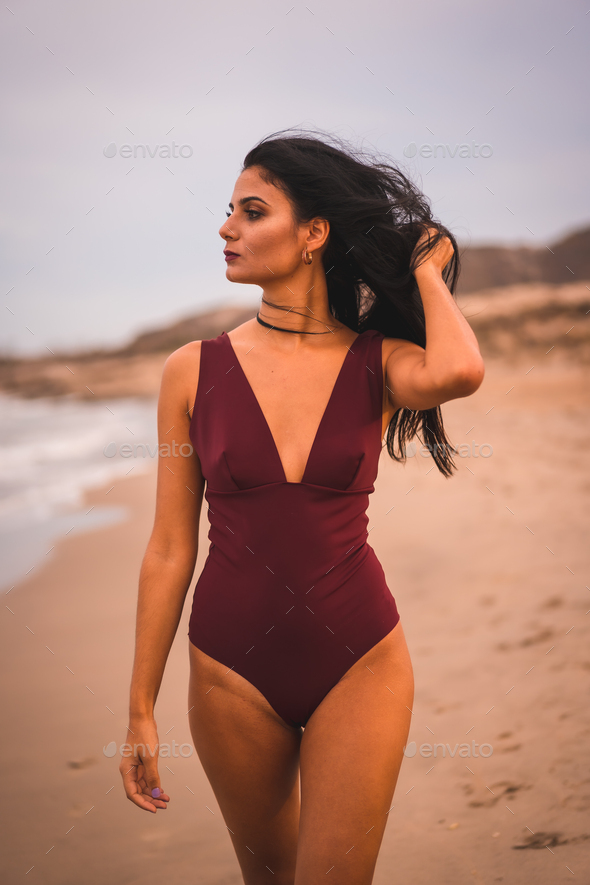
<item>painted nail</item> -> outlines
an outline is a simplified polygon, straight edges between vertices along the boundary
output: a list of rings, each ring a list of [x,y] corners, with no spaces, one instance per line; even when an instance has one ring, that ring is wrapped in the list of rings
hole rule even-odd
[[[154,787],[156,788],[152,789],[151,794],[153,798],[158,798],[160,795],[161,791],[159,787]]]

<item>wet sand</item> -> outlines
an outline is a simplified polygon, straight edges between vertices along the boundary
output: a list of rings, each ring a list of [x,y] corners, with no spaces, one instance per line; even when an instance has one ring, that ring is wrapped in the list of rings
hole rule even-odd
[[[590,719],[587,700],[590,677],[588,544],[588,445],[590,434],[587,370],[549,356],[536,365],[488,361],[485,381],[475,396],[442,406],[450,440],[470,447],[469,457],[457,457],[458,474],[446,481],[419,452],[402,467],[384,455],[370,509],[370,541],[381,561],[400,611],[415,667],[416,693],[411,740],[417,753],[404,761],[374,880],[376,884],[553,883],[590,880],[590,781],[587,760]],[[125,480],[91,495],[88,506],[104,501],[129,508],[128,521],[60,542],[47,561],[6,596],[2,620],[4,719],[4,881],[68,885],[139,883],[238,885],[241,879],[228,835],[196,755],[161,760],[162,783],[172,797],[168,811],[149,816],[127,802],[120,784],[118,757],[106,758],[101,748],[125,738],[128,686],[132,660],[137,575],[153,519],[154,475]],[[188,653],[186,636],[192,589],[168,663],[156,710],[160,741],[191,742],[187,721]],[[201,522],[198,574],[206,557],[206,514]],[[492,755],[475,757],[473,743],[491,745]],[[444,755],[426,756],[433,744],[449,744]]]

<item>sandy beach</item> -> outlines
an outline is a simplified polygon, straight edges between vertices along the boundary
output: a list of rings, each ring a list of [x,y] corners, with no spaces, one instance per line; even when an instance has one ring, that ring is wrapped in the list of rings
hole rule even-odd
[[[550,883],[590,881],[590,780],[587,766],[590,602],[587,546],[589,417],[587,371],[550,353],[533,364],[488,359],[485,382],[474,396],[442,406],[449,437],[463,447],[456,476],[446,481],[419,450],[402,467],[383,455],[376,490],[370,505],[370,541],[380,559],[399,608],[415,668],[416,696],[407,757],[404,761],[374,880],[376,884]],[[236,885],[242,881],[225,826],[196,755],[161,760],[162,783],[172,798],[167,811],[149,816],[126,801],[118,772],[118,756],[105,757],[103,747],[124,742],[139,564],[152,526],[155,482],[153,474],[117,482],[108,495],[108,504],[128,507],[127,521],[59,542],[46,561],[4,598],[2,626],[5,726],[4,881],[67,885],[142,883]],[[187,721],[188,652],[186,635],[192,593],[190,589],[156,709],[160,741],[191,742]],[[207,552],[207,521],[202,515],[198,573]],[[88,495],[89,507],[105,502],[107,488]]]

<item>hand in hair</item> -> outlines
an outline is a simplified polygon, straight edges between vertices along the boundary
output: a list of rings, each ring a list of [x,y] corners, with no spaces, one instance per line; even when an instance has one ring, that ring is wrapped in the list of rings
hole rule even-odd
[[[418,264],[414,269],[414,273],[419,269],[427,267],[434,268],[441,273],[452,257],[454,253],[454,249],[450,240],[447,236],[441,235],[437,243],[428,251],[431,240],[435,238],[439,232],[436,227],[427,227],[417,243],[412,255],[412,267],[415,260],[425,255],[428,256]]]

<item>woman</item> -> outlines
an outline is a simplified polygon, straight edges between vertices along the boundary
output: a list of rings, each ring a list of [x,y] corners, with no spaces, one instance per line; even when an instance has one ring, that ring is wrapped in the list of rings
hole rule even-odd
[[[385,433],[389,455],[403,461],[405,443],[419,432],[444,476],[454,468],[441,420],[439,404],[475,392],[485,371],[475,337],[445,284],[443,270],[454,289],[459,268],[454,236],[432,219],[425,197],[395,167],[315,136],[278,133],[262,141],[247,155],[222,227],[228,280],[262,287],[258,317],[217,338],[193,342],[170,355],[163,373],[158,419],[161,442],[195,446],[193,457],[160,458],[155,523],[141,570],[129,726],[135,744],[158,745],[154,706],[196,561],[198,526],[205,483],[211,542],[209,555],[195,589],[190,625],[190,724],[194,743],[229,830],[246,885],[307,885],[332,879],[341,885],[371,883],[408,733],[413,699],[412,668],[398,612],[381,567],[367,540],[367,508]],[[139,749],[135,758],[122,760],[120,768],[128,798],[147,811],[165,808],[170,796],[161,790],[156,757]]]

